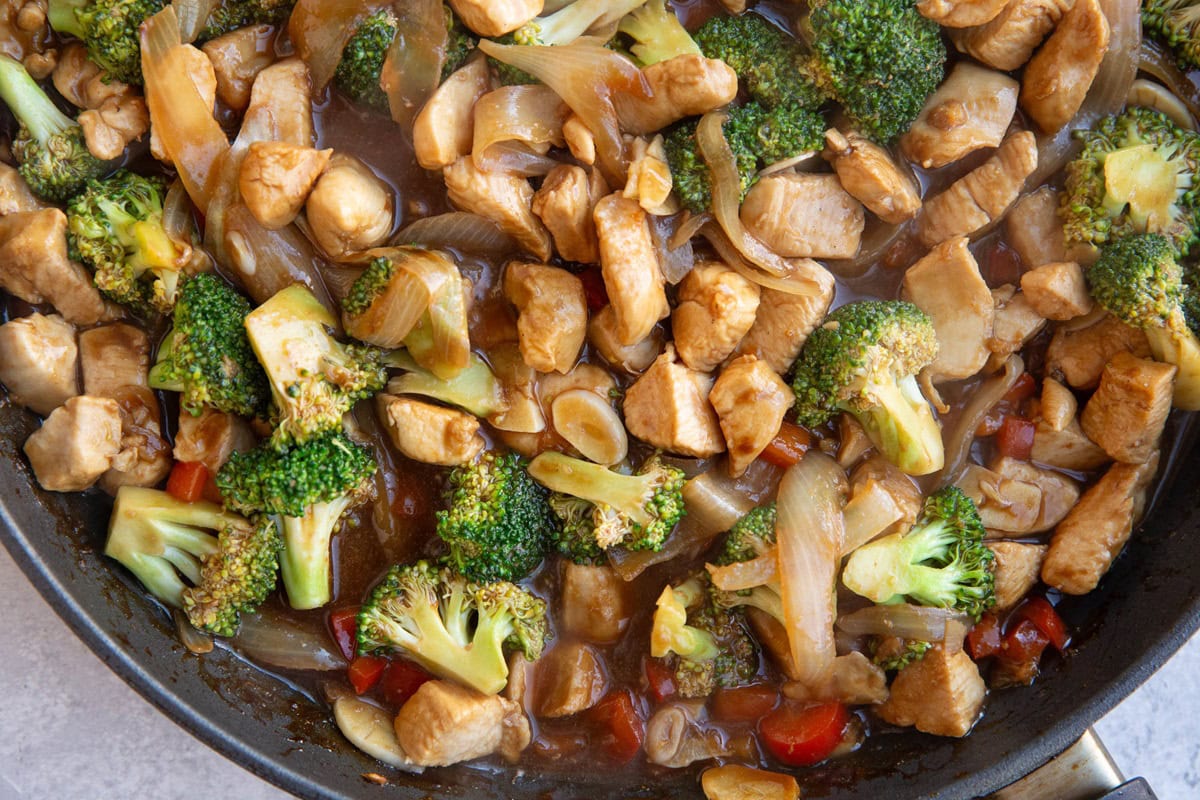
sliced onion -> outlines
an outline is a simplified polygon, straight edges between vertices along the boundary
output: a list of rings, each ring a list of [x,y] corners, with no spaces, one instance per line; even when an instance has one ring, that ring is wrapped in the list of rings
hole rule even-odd
[[[565,106],[555,91],[546,85],[519,85],[503,87],[483,95],[474,106],[474,133],[472,156],[478,168],[486,171],[488,167],[487,156],[489,147],[499,142],[520,142],[530,145],[550,145],[561,148],[565,146],[562,127],[567,115]]]
[[[185,187],[177,178],[170,186],[164,199],[163,208],[163,227],[167,235],[179,249],[179,262],[188,274],[210,270],[212,265],[210,256],[201,248],[193,247],[194,220],[191,206]]]
[[[1138,57],[1138,68],[1157,79],[1177,98],[1187,107],[1193,118],[1200,120],[1200,89],[1178,65],[1178,61],[1171,52],[1152,39],[1144,39]]]
[[[442,271],[445,280],[432,296],[427,309],[416,326],[404,341],[409,352],[419,365],[444,381],[453,379],[469,366],[471,353],[468,326],[468,318],[462,277],[456,268]]]
[[[944,434],[946,460],[945,465],[939,476],[939,485],[955,484],[966,466],[975,434],[984,419],[1013,387],[1024,372],[1024,363],[1019,355],[1013,354],[1006,360],[1003,373],[989,379],[973,392],[970,401],[958,416],[952,428]]]
[[[784,474],[778,495],[776,533],[779,561],[779,582],[786,626],[796,680],[820,693],[831,684],[836,653],[834,626],[836,611],[836,578],[843,541],[843,501],[846,491],[845,474],[834,460],[818,452],[811,452]]]
[[[389,48],[381,71],[380,84],[388,98],[391,118],[410,134],[413,120],[439,85],[446,54],[448,35],[445,13],[441,0],[408,0],[393,4],[397,20],[396,34]]]
[[[717,470],[711,469],[685,482],[683,496],[688,519],[697,525],[714,533],[726,532],[742,517],[754,508],[754,502],[726,479],[716,475]]]
[[[611,548],[606,551],[610,564],[618,575],[625,581],[632,581],[652,566],[680,559],[691,558],[708,548],[719,533],[695,520],[688,514],[681,520],[660,551],[643,550],[639,551],[631,551],[621,548]]]
[[[581,39],[572,44],[554,47],[530,46],[507,46],[483,39],[478,46],[486,54],[532,75],[554,90],[559,96],[578,116],[595,137],[597,153],[597,163],[610,187],[625,185],[628,164],[614,100],[615,96],[623,93],[649,100],[652,92],[641,71],[627,58],[599,44]]]
[[[523,143],[510,141],[496,143],[488,148],[486,152],[478,161],[482,170],[486,172],[505,172],[527,178],[532,177],[543,177],[561,163],[548,156],[538,153]]]
[[[152,124],[194,203],[203,211],[207,210],[212,195],[214,174],[221,159],[230,148],[227,138],[197,90],[191,78],[180,33],[179,22],[173,7],[167,7],[144,22],[141,29],[142,68],[145,80],[145,95]]]
[[[211,652],[214,648],[213,636],[194,627],[188,619],[186,614],[179,609],[172,609],[172,615],[180,641],[192,654],[203,655]]]
[[[903,517],[903,513],[892,494],[884,488],[880,482],[872,480],[848,502],[844,511],[844,521],[845,535],[842,554],[846,555],[879,536]]]
[[[393,349],[400,347],[414,328],[430,310],[431,306],[450,284],[461,299],[462,289],[461,276],[455,264],[439,252],[415,248],[376,248],[358,256],[366,259],[387,258],[394,264],[395,272],[380,296],[367,310],[357,316],[344,318],[347,332],[356,338],[382,348]]]
[[[713,218],[710,212],[704,212],[700,214],[693,214],[685,210],[683,220],[672,235],[668,243],[671,248],[677,248],[692,240]]]
[[[194,42],[206,25],[210,16],[221,4],[220,0],[174,0],[171,4],[175,11],[178,19],[182,41],[186,43]]]
[[[722,261],[748,280],[760,286],[793,295],[808,296],[818,296],[829,292],[834,282],[833,276],[817,262],[810,259],[793,259],[788,267],[795,271],[781,277],[767,274],[746,261],[721,228],[714,224],[708,224],[700,231],[717,252]]]
[[[252,659],[266,665],[287,669],[325,671],[343,669],[347,663],[326,636],[300,626],[290,620],[265,610],[252,614],[243,614],[238,634],[230,640],[235,648]]]
[[[720,566],[712,564],[705,565],[715,587],[724,591],[740,591],[776,582],[778,578],[778,552],[773,548],[767,552],[753,559]]]
[[[891,605],[874,605],[837,618],[837,628],[855,636],[893,636],[905,639],[935,643],[947,642],[960,644],[969,626],[968,616],[951,610],[900,603]]]
[[[298,0],[289,18],[288,33],[297,53],[308,66],[314,91],[318,93],[323,91],[333,79],[346,44],[364,21],[378,10],[393,4],[385,0],[360,0],[354,3],[341,0]]]
[[[425,218],[408,225],[394,237],[397,243],[414,243],[433,248],[449,248],[486,257],[499,258],[515,252],[518,246],[513,239],[501,230],[495,222],[482,216],[465,212],[451,212],[444,214]]]
[[[680,219],[676,216],[671,217],[647,215],[652,238],[658,252],[659,264],[664,278],[670,285],[677,285],[694,268],[696,260],[690,237],[678,237],[681,242],[677,245],[673,244],[677,239],[675,227]]]

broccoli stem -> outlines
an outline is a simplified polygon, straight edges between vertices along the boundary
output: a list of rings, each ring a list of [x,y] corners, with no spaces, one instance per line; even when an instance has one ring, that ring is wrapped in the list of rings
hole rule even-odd
[[[887,381],[873,384],[869,393],[875,405],[865,410],[846,408],[863,426],[871,440],[889,460],[908,475],[926,475],[941,469],[944,463],[944,448],[940,428],[921,392],[914,376],[907,376],[895,382]]]
[[[330,548],[333,532],[339,520],[352,502],[348,495],[332,501],[314,504],[303,517],[283,517],[284,548],[280,558],[281,574],[290,605],[295,609],[304,610],[322,607],[332,599],[331,584],[331,555]]]
[[[1177,366],[1173,401],[1174,407],[1187,411],[1200,410],[1200,342],[1186,327],[1186,323],[1180,320],[1177,327],[1149,327],[1144,329],[1153,355],[1156,360]]]
[[[51,137],[64,133],[77,125],[72,119],[61,112],[29,74],[21,63],[7,56],[0,56],[0,96],[20,123],[39,143],[44,145]]]
[[[654,521],[646,505],[654,490],[653,476],[622,475],[603,466],[572,458],[560,453],[549,451],[538,456],[530,465],[529,471],[534,478],[551,490],[583,499],[598,505],[606,505],[628,516],[635,524],[645,526]]]
[[[537,26],[537,36],[541,43],[547,45],[564,45],[570,43],[582,35],[602,18],[614,21],[645,4],[646,0],[620,0],[616,3],[611,0],[578,0],[546,17],[534,20],[532,24]]]
[[[47,9],[47,17],[51,27],[57,33],[70,35],[80,39],[84,38],[84,30],[76,13],[87,5],[88,0],[50,0]]]

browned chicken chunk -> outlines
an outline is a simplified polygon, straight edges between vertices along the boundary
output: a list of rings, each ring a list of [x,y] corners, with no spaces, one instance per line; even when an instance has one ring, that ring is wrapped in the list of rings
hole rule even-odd
[[[916,5],[922,15],[937,22],[944,27],[953,28],[960,28],[985,24],[997,16],[1005,7],[1007,0],[919,0]]]
[[[587,330],[587,307],[583,284],[579,278],[561,268],[522,262],[512,262],[506,268],[503,287],[506,298],[518,309],[518,332],[520,349],[526,364],[538,371],[566,373],[574,366],[584,342]]]
[[[729,764],[708,769],[702,774],[701,785],[707,800],[800,800],[800,789],[795,777],[736,764]]]
[[[450,0],[450,5],[467,27],[480,36],[487,37],[496,37],[515,30],[539,15],[543,8],[543,0]]]
[[[652,445],[673,453],[703,458],[723,452],[725,447],[717,416],[709,402],[709,396],[713,383],[712,378],[676,362],[674,348],[669,346],[647,371],[627,390],[624,401],[625,422],[630,434]]]
[[[608,685],[607,673],[603,658],[595,648],[579,642],[569,642],[557,645],[536,663],[535,673],[534,712],[540,718],[555,718],[571,716],[594,706],[606,693]]]
[[[418,162],[423,169],[438,170],[451,165],[458,159],[471,153],[474,134],[474,108],[477,101],[490,89],[491,83],[487,59],[475,58],[456,71],[441,84],[415,117],[413,128],[413,147]]]
[[[303,207],[318,179],[329,163],[334,151],[330,149],[320,151],[283,142],[259,141],[251,144],[241,165],[238,184],[243,202],[260,225],[271,230],[277,230],[291,224]]]
[[[1001,360],[1018,351],[1046,326],[1046,319],[1034,311],[1027,298],[1011,285],[1005,285],[992,290],[992,295],[995,306],[992,337],[987,340],[987,346],[995,359]]]
[[[581,167],[564,164],[555,167],[547,175],[532,201],[532,209],[552,235],[555,248],[564,260],[590,264],[599,263],[599,247],[593,214],[597,203],[608,191],[598,171],[593,171],[591,175]]]
[[[480,423],[472,414],[419,401],[411,398],[381,394],[377,398],[380,417],[394,445],[404,455],[417,461],[444,466],[453,466],[471,461],[482,451],[485,443],[479,432]]]
[[[1034,311],[1049,320],[1066,321],[1090,313],[1094,304],[1088,291],[1082,268],[1075,262],[1049,262],[1027,272],[1021,278],[1021,289]]]
[[[1062,378],[1065,383],[1075,389],[1091,389],[1097,386],[1104,368],[1114,356],[1122,352],[1127,352],[1140,358],[1149,358],[1151,353],[1145,334],[1140,330],[1125,324],[1111,315],[1105,314],[1093,324],[1083,328],[1058,327],[1046,352],[1046,371],[1048,375]]]
[[[336,259],[351,253],[382,245],[392,230],[395,212],[393,190],[360,160],[342,153],[335,153],[308,196],[305,204],[309,228],[318,245],[331,257]]]
[[[56,207],[43,210],[13,213],[0,217],[0,288],[31,304],[49,303],[70,323],[82,326],[93,325],[109,316],[109,310],[85,269],[68,258],[66,237],[67,219],[65,214]]]
[[[1076,261],[1082,263],[1088,263],[1096,257],[1091,247],[1079,245],[1068,248],[1065,242],[1063,226],[1059,212],[1061,193],[1052,187],[1045,186],[1023,196],[1006,216],[1004,230],[1007,242],[1017,253],[1026,269],[1033,269],[1052,262]]]
[[[45,316],[35,313],[30,316],[12,320],[0,326],[0,381],[7,390],[12,401],[29,408],[38,414],[45,416],[79,393],[77,377],[78,356],[75,329],[58,315]]]
[[[112,461],[121,451],[122,423],[120,406],[112,399],[82,395],[69,399],[47,417],[42,426],[29,437],[24,446],[35,476],[43,488],[52,491],[81,491],[90,487],[112,466]]]
[[[1076,503],[1080,495],[1080,488],[1077,481],[1057,471],[1040,468],[1028,462],[1008,457],[999,457],[992,462],[990,468],[994,473],[1014,481],[1021,481],[1038,487],[1041,491],[1041,505],[1037,516],[1028,532],[1037,533],[1049,530],[1059,523]]]
[[[615,319],[618,343],[629,347],[643,340],[660,320],[669,315],[670,309],[665,293],[663,278],[645,211],[635,202],[613,193],[596,204],[594,217],[599,243],[602,274]]]
[[[921,197],[913,178],[899,167],[888,151],[853,131],[843,134],[835,128],[826,132],[826,153],[845,191],[851,195],[882,220],[891,224],[899,224],[915,216],[921,208]]]
[[[957,481],[957,485],[977,506],[981,520],[988,531],[997,531],[999,536],[1034,532],[1041,514],[1044,493],[1038,484],[1019,478],[1011,478],[976,464],[970,464]]]
[[[1000,146],[1016,111],[1019,86],[1017,81],[1002,73],[964,61],[958,63],[935,93],[930,96],[920,114],[911,127],[900,139],[900,146],[906,157],[926,168],[938,168],[957,161],[975,150]]]
[[[234,111],[244,111],[249,105],[253,83],[260,72],[272,64],[277,57],[275,47],[277,29],[273,25],[259,24],[240,28],[204,43],[201,48],[211,61],[215,75],[217,95],[224,104]]]
[[[792,258],[816,258],[847,259],[857,254],[865,224],[865,216],[862,204],[843,189],[837,175],[800,173],[778,173],[762,179],[748,192],[741,208],[741,220],[748,230],[781,256]]]
[[[1107,51],[1111,34],[1111,29],[1098,0],[1075,0],[1074,4],[1059,23],[1054,32],[1028,64],[1023,74],[1020,100],[1021,106],[1045,133],[1053,133],[1067,124],[1081,107]]]
[[[293,57],[285,59],[264,68],[254,78],[247,110],[243,118],[239,139],[246,141],[264,140],[285,142],[302,147],[313,147],[317,141],[313,119],[311,78],[307,67],[301,59]]]
[[[1155,455],[1171,405],[1177,368],[1172,365],[1139,358],[1123,351],[1115,355],[1104,369],[1097,389],[1083,410],[1081,421],[1083,432],[1115,461],[1138,464],[1144,463]]]
[[[257,444],[257,438],[246,421],[237,416],[206,407],[199,416],[184,411],[180,413],[174,445],[174,456],[177,461],[202,463],[214,475],[226,462],[232,453],[248,451]]]
[[[626,582],[609,566],[580,565],[564,560],[561,572],[561,616],[566,632],[597,644],[607,644],[617,641],[629,625],[634,609]]]
[[[662,352],[666,338],[661,326],[656,325],[644,339],[633,345],[621,345],[617,331],[616,316],[612,306],[608,305],[590,317],[587,340],[607,363],[630,374],[639,374],[647,369]]]
[[[753,325],[760,298],[760,288],[721,262],[699,262],[680,282],[677,304],[672,314],[672,328],[676,349],[682,361],[691,368],[700,372],[711,372],[730,355]]]
[[[422,766],[446,766],[497,753],[513,760],[532,741],[529,722],[518,704],[499,696],[483,694],[447,681],[435,680],[423,683],[401,708],[395,719],[395,735],[400,748],[414,764]]]
[[[997,612],[1003,612],[1015,606],[1038,582],[1042,565],[1049,546],[1006,541],[988,542],[988,547],[995,556],[995,589],[996,601],[993,610]]]
[[[754,355],[766,362],[780,375],[788,372],[808,337],[825,318],[834,299],[834,286],[831,280],[816,295],[796,295],[769,288],[762,291],[754,325],[742,340],[735,353]]]
[[[95,328],[81,333],[79,337],[79,349],[84,393],[93,396],[115,398],[127,386],[147,386],[150,356],[150,341],[144,330],[129,324],[118,323]]]
[[[727,105],[736,97],[738,89],[738,75],[721,60],[706,58],[697,54],[684,54],[644,67],[642,72],[651,91],[649,99],[626,94],[617,100],[623,131],[636,135],[653,134],[686,117],[702,115]]]
[[[1054,28],[1075,0],[1011,0],[995,18],[981,26],[951,31],[950,35],[959,50],[998,70],[1011,71],[1018,69],[1028,61],[1037,47]]]
[[[518,242],[522,248],[544,261],[551,257],[551,236],[542,223],[534,214],[531,207],[534,191],[526,179],[504,172],[479,170],[471,157],[463,157],[444,169],[444,175],[449,199],[456,207],[491,219]]]
[[[46,204],[34,195],[25,181],[20,175],[16,168],[8,164],[0,163],[0,216],[21,212],[37,211],[45,208]]]
[[[894,725],[915,727],[922,732],[940,736],[963,737],[970,731],[980,714],[986,693],[986,686],[975,663],[961,650],[952,654],[939,645],[930,649],[925,656],[902,669],[893,681],[889,698],[875,710],[881,718]]]
[[[721,430],[728,448],[730,474],[735,477],[742,475],[776,435],[784,417],[795,400],[790,388],[767,363],[749,355],[743,355],[735,359],[723,370],[713,386],[709,399],[719,418]]]
[[[122,427],[120,451],[112,460],[110,468],[101,477],[98,486],[113,496],[121,486],[151,487],[161,483],[167,476],[173,464],[170,444],[162,435],[158,402],[152,391],[145,386],[127,385],[116,392],[113,397],[120,407]]]

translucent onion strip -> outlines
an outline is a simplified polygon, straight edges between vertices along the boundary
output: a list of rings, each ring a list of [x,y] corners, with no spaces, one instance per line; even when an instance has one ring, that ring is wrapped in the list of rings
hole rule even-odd
[[[438,0],[407,0],[393,4],[397,19],[396,34],[388,50],[381,72],[381,87],[387,96],[392,119],[410,134],[413,120],[439,85],[447,48],[448,32],[443,4]]]
[[[174,0],[171,4],[175,10],[179,23],[182,41],[187,43],[194,42],[206,25],[209,17],[213,11],[221,6],[220,0]]]
[[[474,106],[474,135],[472,156],[478,168],[487,169],[485,158],[491,146],[499,142],[519,142],[529,145],[550,145],[561,148],[565,146],[562,127],[568,112],[559,96],[550,87],[542,85],[505,86],[483,95]]]
[[[966,615],[947,609],[919,606],[901,603],[892,605],[876,605],[839,617],[837,621],[837,629],[856,636],[893,636],[905,639],[935,643],[948,642],[960,645],[970,623]]]
[[[756,558],[721,566],[706,563],[706,568],[710,575],[714,586],[722,591],[740,591],[776,582],[778,578],[778,554],[775,548]]]
[[[288,32],[299,56],[308,65],[314,91],[318,93],[324,90],[332,80],[346,44],[364,20],[380,9],[392,4],[386,0],[361,0],[357,2],[346,2],[342,0],[298,0],[289,18]]]
[[[327,635],[300,626],[290,620],[266,611],[261,611],[253,614],[243,614],[239,633],[230,641],[236,649],[253,659],[266,665],[288,669],[325,671],[343,669],[347,663],[331,644]]]
[[[719,226],[711,223],[704,226],[701,232],[725,263],[747,279],[760,286],[793,295],[816,296],[828,292],[834,281],[833,276],[818,263],[809,259],[795,259],[789,266],[792,272],[783,276],[776,276],[767,274],[748,263]]]
[[[517,246],[513,239],[503,232],[495,222],[482,216],[465,212],[451,212],[417,220],[400,231],[394,239],[399,243],[416,243],[432,248],[450,248],[472,254],[497,258],[516,252]]]
[[[1014,354],[1009,357],[1005,363],[1003,372],[990,378],[972,393],[970,401],[958,416],[952,428],[943,432],[945,447],[945,465],[939,477],[939,485],[948,485],[956,482],[967,463],[976,431],[985,418],[1013,387],[1024,372],[1024,363],[1020,356]]]

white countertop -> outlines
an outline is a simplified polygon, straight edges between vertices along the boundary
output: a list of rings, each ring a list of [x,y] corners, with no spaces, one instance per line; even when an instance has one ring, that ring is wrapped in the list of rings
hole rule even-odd
[[[123,800],[127,798],[279,800],[290,796],[238,767],[204,746],[144,701],[111,672],[61,622],[0,547],[0,698],[0,800]],[[1200,638],[1192,640],[1170,663],[1096,727],[1126,775],[1147,777],[1161,800],[1189,800],[1200,796]]]

